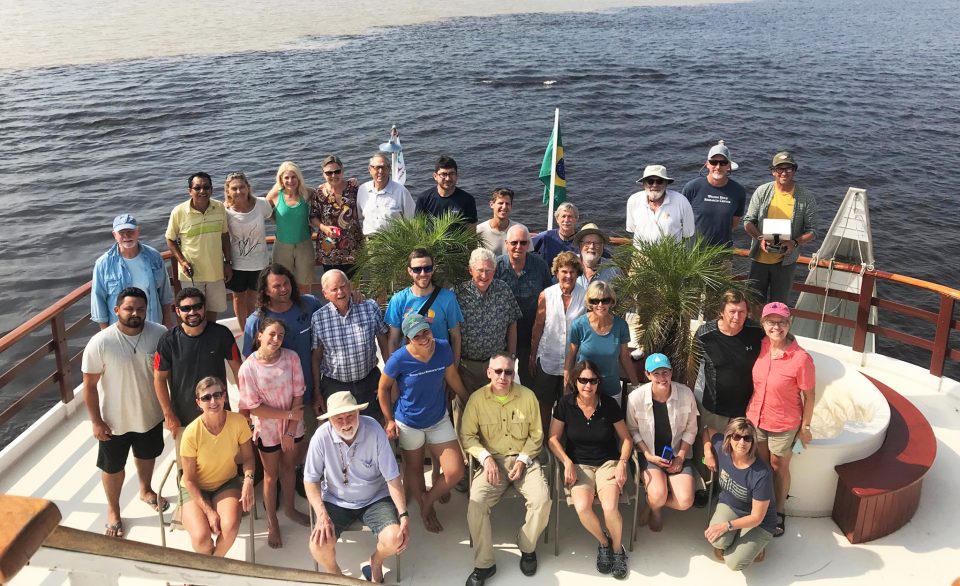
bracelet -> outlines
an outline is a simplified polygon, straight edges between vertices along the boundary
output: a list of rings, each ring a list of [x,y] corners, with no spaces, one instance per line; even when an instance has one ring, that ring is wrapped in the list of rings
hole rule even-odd
[[[252,474],[244,474],[244,479],[255,480],[255,476]]]
[[[289,433],[289,432],[285,434],[285,435],[292,438],[295,438],[295,435],[293,433]]]

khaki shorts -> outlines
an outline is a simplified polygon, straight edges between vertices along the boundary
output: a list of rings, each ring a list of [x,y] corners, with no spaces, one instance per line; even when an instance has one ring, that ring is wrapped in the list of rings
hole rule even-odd
[[[205,310],[220,313],[227,311],[226,292],[226,288],[223,280],[217,281],[202,281],[190,282],[190,285],[200,290],[205,295]],[[188,285],[182,282],[183,287]]]
[[[424,444],[435,445],[457,441],[457,434],[448,413],[445,413],[442,419],[434,425],[424,429],[419,429],[408,426],[400,421],[396,421],[399,432],[399,445],[402,450],[411,451],[421,448]]]
[[[295,245],[276,241],[273,247],[273,262],[284,266],[294,274],[298,284],[303,287],[312,286],[314,278],[313,274],[315,262],[315,256],[312,241],[308,239]]]
[[[779,457],[787,455],[791,450],[795,442],[800,427],[791,430],[780,432],[774,432],[763,430],[757,427],[757,434],[756,441],[759,443],[766,443],[770,453]]]
[[[616,459],[604,462],[601,466],[596,466],[584,464],[575,464],[577,472],[577,478],[575,483],[572,487],[565,489],[567,496],[574,490],[583,489],[587,489],[598,495],[601,491],[610,486],[617,486],[617,482],[615,478],[615,473],[618,462]]]
[[[700,413],[701,429],[711,428],[717,432],[723,434],[725,431],[727,424],[733,418],[713,413],[701,407]]]

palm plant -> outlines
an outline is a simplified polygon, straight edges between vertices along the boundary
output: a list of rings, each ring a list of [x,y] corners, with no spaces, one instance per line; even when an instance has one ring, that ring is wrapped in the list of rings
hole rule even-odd
[[[382,298],[410,285],[410,278],[407,272],[409,254],[416,248],[424,248],[433,255],[435,263],[433,282],[438,285],[450,287],[469,278],[468,262],[471,251],[482,245],[481,239],[474,230],[467,230],[459,214],[448,212],[436,218],[419,214],[411,218],[396,218],[380,230],[368,237],[359,251],[356,266],[356,277],[361,291],[371,298]]]
[[[691,321],[702,315],[712,316],[717,314],[720,297],[726,289],[743,289],[745,285],[731,275],[729,269],[732,252],[729,248],[709,245],[699,235],[694,241],[683,242],[670,238],[662,238],[654,242],[638,242],[633,246],[620,246],[615,255],[615,260],[622,273],[614,283],[620,311],[636,313],[638,318],[633,331],[646,354],[660,352],[668,356],[674,366],[674,380],[685,383],[692,380],[698,357],[692,356],[692,342]]]

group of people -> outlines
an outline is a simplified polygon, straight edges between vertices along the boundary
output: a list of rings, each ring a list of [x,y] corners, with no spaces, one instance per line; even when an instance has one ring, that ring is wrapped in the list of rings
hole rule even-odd
[[[784,532],[790,456],[796,439],[808,443],[815,387],[813,362],[789,334],[790,314],[778,288],[802,244],[814,238],[816,203],[792,181],[797,165],[788,152],[773,159],[774,181],[757,189],[744,217],[745,193],[728,175],[736,167],[722,141],[709,151],[706,176],[693,180],[677,195],[663,165],[650,165],[639,180],[645,187],[627,203],[627,226],[637,240],[702,235],[713,243],[729,246],[739,219],[754,238],[752,284],[766,288],[760,328],[748,318],[748,302],[741,291],[727,291],[719,318],[702,326],[695,336],[702,362],[696,391],[673,380],[669,357],[651,353],[638,373],[628,347],[631,331],[617,311],[614,284],[620,270],[609,260],[607,234],[591,222],[580,227],[577,206],[565,202],[556,209],[557,228],[532,237],[527,227],[510,219],[514,192],[500,187],[490,196],[491,219],[479,223],[473,196],[457,186],[457,162],[444,155],[435,163],[434,186],[414,201],[408,190],[390,178],[390,156],[379,152],[369,160],[370,181],[358,186],[335,155],[322,160],[325,184],[310,190],[294,162],[281,164],[273,190],[258,199],[242,172],[226,176],[223,203],[211,199],[213,180],[203,172],[188,178],[190,199],[173,209],[165,236],[184,287],[174,296],[159,252],[141,242],[138,221],[126,213],[113,220],[114,246],[95,263],[91,317],[103,327],[83,351],[84,395],[100,448],[98,462],[108,503],[106,535],[124,536],[118,501],[128,452],[133,448],[143,502],[163,512],[170,504],[150,487],[154,460],[163,450],[163,426],[174,436],[181,478],[178,502],[195,551],[224,556],[236,537],[241,513],[252,505],[256,450],[261,461],[269,547],[283,547],[276,498],[288,519],[305,526],[311,522],[294,504],[295,468],[302,466],[306,496],[316,516],[309,549],[326,571],[339,574],[334,545],[340,533],[359,518],[377,534],[377,547],[363,571],[369,580],[381,581],[383,560],[408,546],[410,498],[428,532],[443,531],[437,509],[455,487],[470,491],[467,519],[475,547],[475,565],[467,586],[480,586],[496,572],[489,512],[511,484],[526,498],[526,517],[518,538],[524,575],[537,572],[536,544],[551,510],[543,438],[562,470],[563,483],[585,528],[598,541],[597,570],[623,579],[628,573],[618,504],[634,449],[640,455],[646,498],[644,522],[659,532],[664,507],[684,510],[696,501],[692,461],[696,452],[717,476],[721,502],[705,535],[731,568],[742,569],[759,557],[770,538]],[[411,250],[406,268],[412,285],[392,295],[385,311],[353,290],[351,280],[359,243],[397,216],[459,212],[464,226],[482,236],[484,244],[469,256],[469,279],[448,289],[432,281],[438,260],[426,249]],[[225,310],[228,287],[244,334],[241,347],[216,317]],[[763,217],[790,219],[796,229],[786,244],[761,229]],[[238,412],[231,411],[226,386],[228,367],[239,388]],[[278,224],[272,260],[265,241],[265,220]],[[322,265],[322,301],[311,294],[315,265]],[[422,474],[427,453],[434,465],[429,488]],[[398,440],[402,472],[389,441]],[[601,503],[603,521],[592,509],[595,499]],[[636,389],[624,397],[621,381]]]

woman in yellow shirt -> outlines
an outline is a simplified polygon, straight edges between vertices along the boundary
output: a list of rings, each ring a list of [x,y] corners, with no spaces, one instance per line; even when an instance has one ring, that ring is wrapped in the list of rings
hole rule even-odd
[[[199,382],[195,391],[195,399],[203,414],[185,428],[179,450],[182,473],[180,495],[183,510],[182,521],[191,538],[194,551],[224,557],[236,538],[243,511],[249,511],[253,502],[254,455],[249,425],[246,419],[237,413],[226,411],[226,385],[217,377],[206,377]],[[243,477],[237,476],[236,461],[237,453],[242,457]]]

